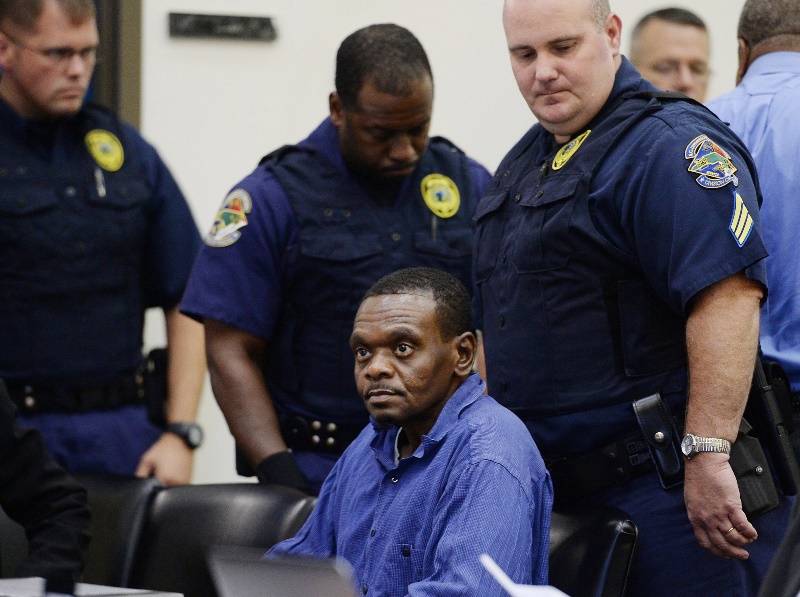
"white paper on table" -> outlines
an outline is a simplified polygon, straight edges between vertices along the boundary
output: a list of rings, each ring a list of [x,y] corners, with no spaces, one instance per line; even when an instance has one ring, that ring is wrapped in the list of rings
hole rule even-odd
[[[492,558],[487,554],[481,554],[479,557],[480,561],[487,570],[511,597],[569,597],[564,593],[555,587],[549,586],[538,586],[518,584],[511,580],[508,576]]]

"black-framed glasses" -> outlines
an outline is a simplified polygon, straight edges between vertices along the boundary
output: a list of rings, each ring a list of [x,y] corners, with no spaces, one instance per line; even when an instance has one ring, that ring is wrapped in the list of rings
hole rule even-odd
[[[6,33],[2,32],[13,44],[18,46],[23,49],[33,52],[43,57],[54,66],[59,67],[64,67],[68,65],[75,56],[78,56],[84,64],[97,63],[97,58],[98,46],[96,45],[80,49],[76,49],[68,47],[36,48],[23,43]]]

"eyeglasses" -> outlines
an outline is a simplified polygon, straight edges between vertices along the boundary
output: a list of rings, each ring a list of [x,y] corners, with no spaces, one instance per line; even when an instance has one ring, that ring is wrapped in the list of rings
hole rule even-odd
[[[77,50],[73,48],[66,47],[44,48],[34,48],[23,43],[4,32],[2,33],[14,44],[23,49],[36,53],[44,58],[54,66],[63,67],[67,66],[75,56],[78,56],[84,64],[93,63],[97,61],[97,56],[98,46],[92,46]]]

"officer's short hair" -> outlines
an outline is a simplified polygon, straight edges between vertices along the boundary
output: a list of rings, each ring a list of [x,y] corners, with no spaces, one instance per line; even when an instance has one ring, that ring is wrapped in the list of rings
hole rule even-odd
[[[344,106],[352,109],[357,105],[358,94],[365,83],[370,80],[379,91],[395,95],[404,95],[410,92],[413,84],[427,77],[432,80],[432,71],[426,54],[419,40],[409,30],[394,24],[377,24],[362,28],[349,35],[341,44],[337,52],[335,82],[336,90]]]
[[[609,2],[608,0],[593,0],[590,8],[591,12],[591,17],[597,29],[601,31],[603,30],[606,20],[611,12]]]
[[[738,27],[738,37],[744,40],[752,46],[759,44],[767,39],[781,35],[800,35],[800,2],[796,0],[746,0],[741,14]]]
[[[707,33],[707,27],[704,21],[695,13],[686,9],[675,7],[670,7],[651,12],[642,17],[635,26],[631,34],[632,52],[636,51],[636,47],[645,26],[650,22],[654,20],[659,20],[678,25],[691,26],[695,27]]]
[[[441,340],[446,341],[472,330],[472,312],[469,294],[462,283],[455,277],[445,272],[431,268],[419,267],[398,270],[381,278],[364,295],[362,303],[368,298],[377,296],[409,294],[431,296],[436,303],[436,314]]]
[[[0,0],[0,26],[7,20],[25,31],[34,31],[44,7],[44,0]],[[56,0],[57,4],[61,7],[74,24],[80,24],[96,16],[94,0]]]

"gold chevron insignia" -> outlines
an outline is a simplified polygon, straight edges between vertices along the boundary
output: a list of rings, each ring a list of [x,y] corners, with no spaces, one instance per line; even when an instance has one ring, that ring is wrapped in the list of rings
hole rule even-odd
[[[744,203],[744,201],[739,193],[735,192],[734,208],[729,229],[736,240],[739,247],[743,246],[750,234],[754,224],[753,219]]]

